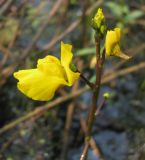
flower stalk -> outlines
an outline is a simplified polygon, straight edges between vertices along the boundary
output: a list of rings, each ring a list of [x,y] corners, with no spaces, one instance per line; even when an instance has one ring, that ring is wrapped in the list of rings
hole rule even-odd
[[[96,38],[96,62],[97,60],[96,67],[96,84],[93,91],[92,101],[92,105],[89,115],[87,125],[88,123],[87,135],[87,139],[90,139],[91,137],[91,133],[94,120],[95,116],[95,113],[97,108],[97,104],[98,98],[100,87],[101,76],[102,64],[102,59],[100,55],[100,38]]]
[[[95,84],[90,82],[82,73],[80,73],[80,77],[84,80],[89,87],[93,90],[95,86]]]
[[[101,28],[103,27],[106,28],[105,23],[104,24],[105,20],[104,15],[102,11],[102,9],[98,9],[98,11],[95,16],[92,20],[92,26],[95,31],[95,36],[96,54],[96,82],[93,88],[92,102],[92,106],[91,106],[87,121],[87,133],[85,139],[85,146],[81,156],[80,160],[86,160],[88,152],[89,146],[89,142],[91,138],[93,125],[96,115],[98,99],[100,90],[101,80],[102,71],[103,65],[105,58],[105,51],[104,49],[102,55],[100,51],[100,46],[101,38],[102,40],[104,33],[105,35],[105,30],[102,32]]]
[[[96,49],[96,63],[97,61],[96,66],[96,81],[95,85],[93,89],[92,102],[92,106],[90,110],[87,122],[88,129],[87,127],[87,133],[85,139],[85,145],[84,150],[81,156],[80,160],[85,160],[87,157],[87,155],[89,147],[89,142],[91,138],[91,134],[96,114],[95,114],[97,110],[97,105],[100,89],[101,84],[101,80],[102,70],[105,58],[105,51],[104,49],[103,53],[101,57],[100,48],[100,37],[95,37]]]

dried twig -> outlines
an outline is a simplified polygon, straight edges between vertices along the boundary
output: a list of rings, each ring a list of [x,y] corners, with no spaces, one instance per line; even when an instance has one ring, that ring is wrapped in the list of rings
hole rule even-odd
[[[0,15],[4,14],[9,7],[13,1],[14,0],[9,0],[5,2],[6,3],[2,5],[4,6],[0,9]]]
[[[5,64],[7,60],[11,55],[11,54],[10,50],[6,48],[1,45],[0,46],[0,51],[2,51],[3,55],[4,55],[2,61],[1,59],[0,67],[1,67]]]
[[[18,138],[19,134],[19,132],[17,131],[12,135],[11,136],[5,143],[4,143],[0,149],[0,153],[4,153],[5,150],[9,148],[15,139]]]
[[[93,138],[92,136],[89,142],[90,146],[93,150],[94,155],[98,158],[99,156],[100,158],[100,153],[99,149],[96,144],[95,140]],[[79,115],[81,127],[82,129],[86,136],[87,132],[87,125],[85,119],[80,115]],[[82,154],[86,154],[86,149],[85,152]],[[87,145],[88,147],[88,144]],[[86,148],[87,150],[87,147]]]
[[[80,160],[86,160],[87,158],[89,146],[89,141],[91,140],[85,142],[85,146],[81,155]]]

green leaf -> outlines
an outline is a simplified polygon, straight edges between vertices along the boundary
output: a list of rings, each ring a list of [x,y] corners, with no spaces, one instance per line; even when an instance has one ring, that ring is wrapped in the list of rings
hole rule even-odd
[[[128,6],[122,5],[117,4],[117,3],[112,2],[108,2],[105,4],[116,17],[122,17],[124,13],[126,14],[130,13],[129,12]]]
[[[90,78],[90,82],[95,83],[96,79],[96,75],[94,75]]]
[[[125,17],[125,21],[128,22],[133,22],[137,19],[144,15],[144,13],[142,11],[138,10],[134,11],[129,13],[131,14],[129,14]]]
[[[78,56],[84,56],[92,54],[95,54],[95,47],[90,47],[92,48],[84,48],[77,51],[76,54]]]
[[[145,90],[145,81],[143,81],[141,85],[141,89],[144,90]]]

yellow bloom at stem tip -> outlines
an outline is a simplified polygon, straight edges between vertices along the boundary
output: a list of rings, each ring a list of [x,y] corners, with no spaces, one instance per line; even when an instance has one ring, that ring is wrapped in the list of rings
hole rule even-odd
[[[105,47],[107,56],[117,56],[121,58],[126,59],[126,60],[130,58],[130,57],[123,53],[120,48],[120,43],[121,33],[121,29],[119,28],[114,28],[116,29],[107,31],[107,33],[105,43]]]
[[[14,77],[20,81],[17,84],[18,89],[27,96],[33,99],[34,100],[38,100],[43,101],[50,100],[54,95],[56,90],[63,86],[67,85],[68,86],[72,86],[75,80],[79,79],[80,73],[78,72],[73,72],[70,67],[70,65],[72,62],[73,55],[71,49],[72,51],[72,46],[68,44],[63,44],[65,43],[61,42],[61,58],[60,60],[57,58],[53,56],[49,55],[42,59],[39,59],[37,63],[37,68],[33,69],[21,70],[17,72],[14,73]]]

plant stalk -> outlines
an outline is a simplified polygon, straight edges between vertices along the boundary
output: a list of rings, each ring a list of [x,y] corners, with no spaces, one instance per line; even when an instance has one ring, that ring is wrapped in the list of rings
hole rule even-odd
[[[91,138],[93,125],[95,117],[95,114],[97,110],[97,104],[100,90],[101,80],[101,76],[103,65],[105,58],[105,54],[104,50],[102,55],[101,56],[100,49],[100,39],[98,36],[96,39],[95,37],[96,47],[96,83],[94,88],[93,89],[92,102],[92,106],[89,113],[87,124],[88,128],[87,127],[87,132],[85,140],[85,145],[84,150],[81,156],[81,159],[79,160],[86,160],[89,147],[89,142]]]
[[[92,129],[95,117],[95,114],[97,109],[97,105],[99,94],[101,81],[101,77],[102,69],[105,57],[104,56],[104,52],[102,56],[101,57],[100,50],[100,38],[96,38],[95,41],[96,39],[96,86],[94,87],[92,99],[92,107],[91,107],[88,119],[88,123],[87,136],[86,138],[90,140],[91,136]]]

